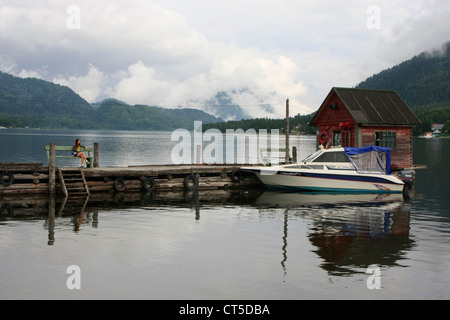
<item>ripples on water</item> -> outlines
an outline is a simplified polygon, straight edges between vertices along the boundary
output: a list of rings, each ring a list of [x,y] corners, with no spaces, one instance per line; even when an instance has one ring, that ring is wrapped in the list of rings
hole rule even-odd
[[[0,298],[77,299],[282,299],[440,299],[449,297],[450,257],[448,248],[450,224],[448,188],[449,169],[442,165],[447,157],[448,143],[443,146],[433,145],[428,141],[416,141],[415,149],[431,151],[441,162],[418,151],[417,164],[428,164],[429,170],[418,173],[415,194],[406,200],[395,195],[346,195],[305,193],[297,194],[253,190],[248,192],[209,191],[200,193],[114,194],[92,195],[86,202],[83,198],[69,204],[56,198],[54,208],[49,198],[7,197],[0,200]],[[87,144],[101,140],[102,160],[115,159],[117,165],[129,161],[121,152],[128,144],[141,151],[132,161],[136,164],[163,161],[155,156],[170,153],[167,133],[159,135],[132,133],[94,132],[69,132],[57,136],[45,131],[40,136],[26,132],[9,140],[8,145],[15,146],[10,157],[33,162],[33,155],[40,153],[31,146],[45,144],[51,139],[60,144],[80,136]],[[80,266],[82,273],[82,290],[67,290],[67,267],[74,264]],[[366,272],[371,264],[381,268],[381,290],[369,290],[366,283],[369,276]]]
[[[271,192],[235,193],[220,191],[187,196],[182,193],[176,198],[165,194],[128,194],[122,198],[111,194],[91,197],[83,210],[83,198],[76,206],[57,201],[55,207],[55,220],[48,219],[49,204],[45,199],[39,204],[24,206],[22,201],[2,207],[2,254],[15,257],[2,265],[2,271],[6,274],[22,278],[24,274],[46,280],[26,283],[20,280],[3,284],[3,297],[34,296],[42,285],[46,289],[42,297],[60,297],[151,298],[184,299],[188,297],[207,299],[245,298],[285,299],[317,297],[332,297],[343,288],[329,285],[330,281],[347,278],[352,280],[346,286],[356,286],[355,290],[366,295],[370,292],[361,281],[368,277],[364,272],[369,265],[374,264],[391,268],[398,266],[404,255],[415,243],[409,239],[409,206],[390,195],[379,196],[371,195],[295,194]],[[70,264],[81,265],[86,285],[79,295],[69,291],[60,283],[64,278],[62,271]],[[59,273],[58,278],[42,270]],[[13,254],[20,249],[21,254]]]

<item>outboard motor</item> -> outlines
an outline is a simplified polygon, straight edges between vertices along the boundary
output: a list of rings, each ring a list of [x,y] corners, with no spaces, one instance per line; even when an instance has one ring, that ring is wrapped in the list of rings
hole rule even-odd
[[[415,172],[411,170],[404,170],[400,172],[400,179],[406,184],[412,184],[414,181],[415,176]]]
[[[413,195],[413,188],[415,176],[415,171],[409,170],[404,170],[400,172],[400,176],[399,177],[405,184],[403,190],[403,195],[404,199],[410,199],[411,197],[411,192]]]

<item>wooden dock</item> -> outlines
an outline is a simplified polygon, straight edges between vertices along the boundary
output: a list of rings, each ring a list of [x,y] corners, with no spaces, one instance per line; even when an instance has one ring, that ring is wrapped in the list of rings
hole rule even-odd
[[[93,193],[116,192],[165,191],[235,189],[244,189],[263,188],[261,182],[252,174],[241,172],[239,165],[154,165],[142,166],[91,168],[57,167],[53,169],[55,173],[51,174],[52,168],[44,166],[40,163],[0,163],[0,169],[4,183],[0,184],[0,194],[31,194],[60,193],[66,196],[75,195],[89,195]]]
[[[0,194],[40,194],[49,192],[49,168],[42,165],[42,163],[0,163]]]
[[[51,142],[45,149],[48,159],[48,167],[40,163],[0,163],[0,195],[28,194],[61,194],[65,196],[89,196],[93,193],[111,192],[112,193],[129,192],[183,191],[246,189],[262,188],[264,187],[257,177],[250,173],[240,172],[240,165],[208,165],[204,164],[180,165],[153,165],[118,167],[99,167],[99,144],[94,142],[94,148],[87,148],[94,153],[89,168],[65,167],[58,167],[56,161],[60,158],[73,158],[70,153],[71,147],[65,146],[57,146]],[[74,164],[80,161],[74,158]]]

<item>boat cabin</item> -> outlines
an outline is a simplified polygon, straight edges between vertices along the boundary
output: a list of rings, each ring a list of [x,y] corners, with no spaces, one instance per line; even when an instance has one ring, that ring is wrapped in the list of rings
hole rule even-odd
[[[333,169],[338,170],[342,169],[351,170],[355,169],[347,156],[346,156],[344,148],[334,148],[325,150],[326,149],[319,150],[302,160],[301,163],[306,166],[313,169],[322,169],[325,167],[328,169]]]
[[[422,123],[401,98],[396,91],[347,88],[341,88],[333,87],[327,96],[309,124],[316,127],[318,132],[318,145],[326,149],[333,147],[361,147],[372,145],[391,149],[391,169],[401,169],[413,166],[412,128]]]

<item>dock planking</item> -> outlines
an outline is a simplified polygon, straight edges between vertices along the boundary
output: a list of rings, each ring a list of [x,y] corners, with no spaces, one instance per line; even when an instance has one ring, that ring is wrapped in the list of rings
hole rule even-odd
[[[207,164],[201,165],[151,165],[120,167],[99,167],[91,168],[55,167],[55,171],[62,174],[50,175],[50,168],[38,163],[0,163],[2,178],[6,183],[0,183],[0,194],[41,194],[50,192],[50,187],[54,184],[54,191],[69,196],[68,181],[63,181],[68,172],[78,171],[83,177],[87,186],[86,193],[107,192],[152,191],[163,191],[233,189],[245,189],[264,188],[256,176],[242,172],[239,165],[211,165]],[[13,182],[9,184],[8,179],[12,174]],[[55,176],[52,185],[51,181],[51,176]],[[4,175],[9,172],[9,176]]]
[[[43,193],[48,192],[49,170],[40,163],[0,163],[0,194],[8,193],[9,194],[14,194],[21,193],[26,194]]]
[[[149,166],[132,166],[124,168],[117,167],[95,168],[84,170],[84,175],[91,192],[100,192],[110,190],[121,191],[125,183],[125,190],[144,190],[148,191],[161,190],[203,190],[237,188],[247,188],[262,187],[261,182],[253,174],[245,174],[240,172],[240,166],[232,165],[153,165]]]

